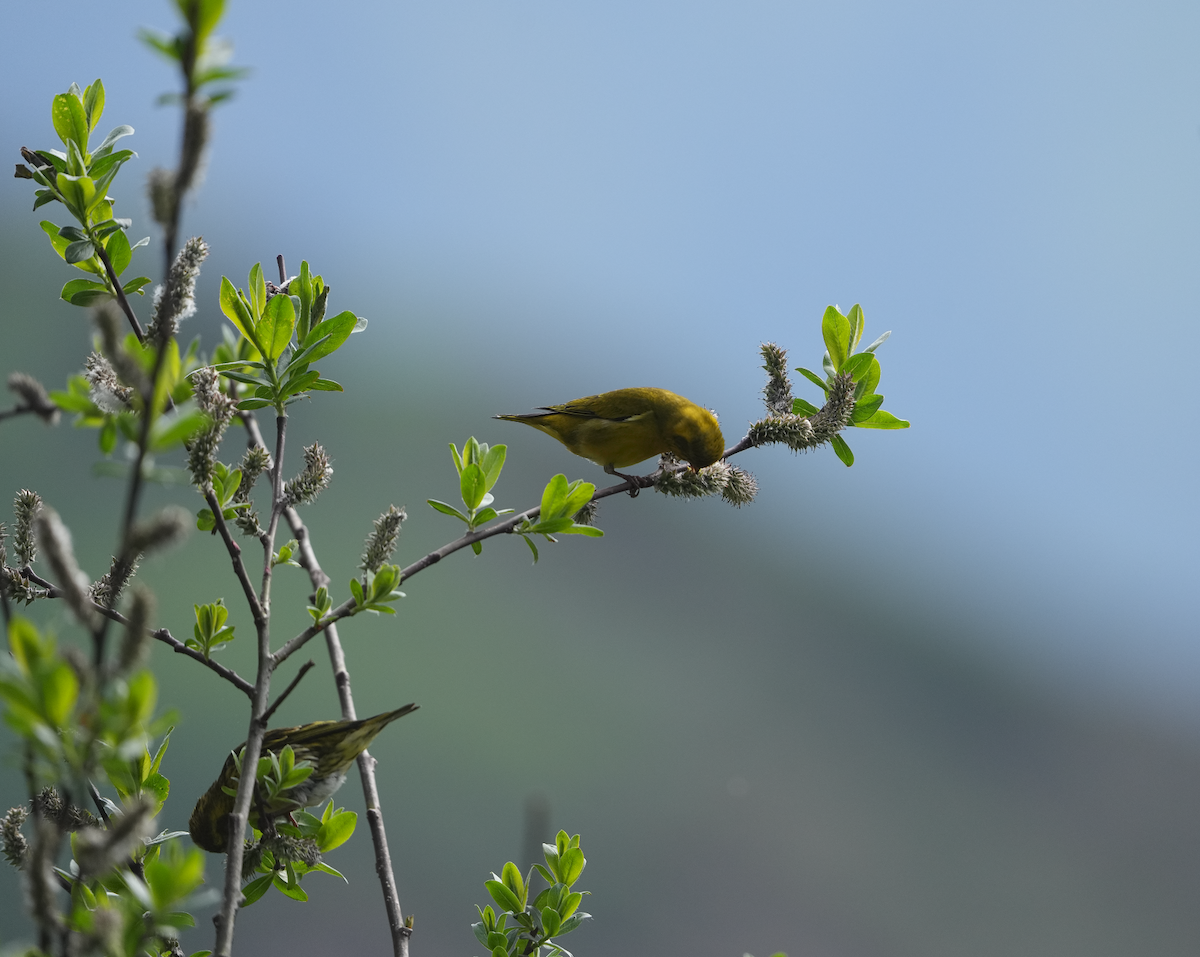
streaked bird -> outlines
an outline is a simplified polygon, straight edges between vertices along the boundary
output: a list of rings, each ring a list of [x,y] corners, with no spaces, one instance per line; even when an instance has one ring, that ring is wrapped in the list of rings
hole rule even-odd
[[[282,793],[276,801],[266,806],[267,816],[272,819],[325,801],[341,786],[351,765],[389,723],[417,709],[417,704],[410,704],[396,710],[360,720],[320,721],[294,727],[280,728],[267,731],[263,740],[262,757],[271,752],[278,753],[291,744],[296,762],[309,761],[314,772],[304,781]],[[244,742],[229,755],[218,778],[199,799],[189,819],[189,832],[196,845],[209,852],[224,853],[228,845],[229,817],[233,809],[235,797],[223,789],[236,787],[237,773],[234,755],[244,748]],[[257,802],[251,801],[250,824],[262,828]]]

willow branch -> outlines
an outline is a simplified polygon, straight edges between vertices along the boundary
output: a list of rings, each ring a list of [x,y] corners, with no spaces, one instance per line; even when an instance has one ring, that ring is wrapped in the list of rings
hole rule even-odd
[[[487,527],[470,532],[451,542],[425,555],[402,570],[401,580],[406,581],[417,573],[459,550],[498,535],[511,533],[525,521],[535,519],[540,513],[540,505],[509,517],[503,521]],[[592,501],[639,489],[653,487],[659,475],[655,472],[615,484],[593,492]],[[754,446],[748,437],[744,438],[723,453],[722,460]],[[681,465],[674,471],[682,471],[689,466]]]
[[[342,619],[353,616],[354,610],[357,606],[352,597],[332,611],[327,615],[288,641],[272,654],[272,659],[276,667],[284,661],[315,636],[322,633]],[[301,565],[307,568],[302,560]],[[301,523],[300,527],[307,530]]]
[[[176,653],[182,654],[202,664],[249,696],[253,694],[254,686],[239,675],[233,670],[210,659],[173,636],[166,627],[147,631],[152,638],[169,646]],[[63,594],[61,589],[32,572],[27,566],[21,570],[22,576],[42,588],[47,598],[61,598]],[[92,601],[91,606],[94,611],[112,621],[125,626],[129,625],[129,619],[119,612]]]
[[[204,492],[206,501],[215,518],[216,527],[223,540],[229,553],[235,574],[240,583],[257,627],[266,626],[266,613],[259,600],[244,564],[240,547],[233,539],[225,522],[221,507],[213,491],[209,489]]]
[[[105,269],[108,278],[116,292],[118,302],[140,343],[145,341],[145,332],[139,321],[135,315],[112,265],[111,261],[102,243],[95,241],[94,246]]]
[[[271,705],[261,718],[264,725],[269,724],[271,717],[298,685],[315,664],[311,659],[302,665],[296,675],[286,688]],[[265,814],[262,819],[267,820]]]
[[[376,761],[367,751],[363,751],[357,759],[376,862],[376,872],[382,891],[393,947],[393,957],[408,957],[412,927],[405,919],[399,900],[374,770]],[[331,620],[323,627],[344,720],[353,720],[357,717],[352,694],[350,679],[335,620]],[[293,507],[287,507],[284,514],[299,546],[299,563],[308,572],[313,589],[326,587],[330,580],[319,564],[312,545],[310,533]],[[288,648],[286,644],[276,656]],[[334,611],[341,611],[345,604]]]

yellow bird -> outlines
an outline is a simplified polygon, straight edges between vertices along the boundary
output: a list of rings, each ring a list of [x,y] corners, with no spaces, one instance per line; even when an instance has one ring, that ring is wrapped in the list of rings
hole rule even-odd
[[[494,418],[525,423],[554,437],[572,452],[601,466],[607,473],[630,479],[616,470],[669,451],[698,470],[716,462],[724,452],[724,441],[718,422],[712,413],[687,399],[664,389],[650,388],[628,388],[585,397],[528,414],[499,415]]]
[[[388,723],[417,709],[418,705],[410,704],[396,710],[360,720],[320,721],[300,726],[268,730],[263,738],[262,757],[291,745],[296,762],[308,761],[313,769],[310,777],[280,794],[280,800],[266,807],[268,817],[273,818],[321,803],[331,796],[345,780],[349,767]],[[189,820],[189,832],[196,845],[209,852],[225,853],[228,843],[229,817],[236,799],[224,789],[236,787],[237,771],[234,758],[230,753],[218,778],[198,801]],[[252,802],[250,820],[254,826],[262,828],[258,807]],[[244,743],[234,751],[241,753]]]

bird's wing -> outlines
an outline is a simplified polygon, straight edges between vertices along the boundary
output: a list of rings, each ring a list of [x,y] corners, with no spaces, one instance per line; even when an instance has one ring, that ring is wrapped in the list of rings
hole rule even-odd
[[[625,389],[599,395],[580,398],[560,405],[541,408],[548,412],[564,414],[586,418],[598,418],[616,421],[623,421],[634,419],[653,411],[653,402],[638,389]]]

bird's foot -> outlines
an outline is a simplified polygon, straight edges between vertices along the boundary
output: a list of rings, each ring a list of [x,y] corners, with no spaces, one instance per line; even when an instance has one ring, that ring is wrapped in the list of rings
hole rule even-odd
[[[637,497],[642,487],[649,487],[654,484],[652,478],[634,475],[630,475],[617,471],[613,466],[608,466],[603,470],[607,473],[615,476],[624,480],[631,486],[628,493],[631,498]]]

